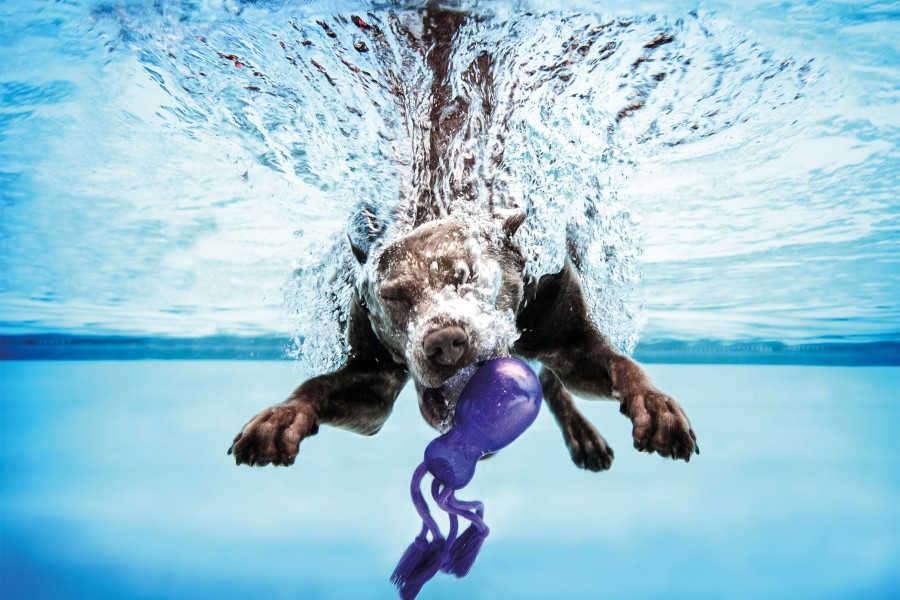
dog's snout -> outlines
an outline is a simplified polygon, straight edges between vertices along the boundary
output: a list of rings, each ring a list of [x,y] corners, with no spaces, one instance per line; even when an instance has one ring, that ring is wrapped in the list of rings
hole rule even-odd
[[[448,366],[456,365],[464,356],[468,348],[469,337],[463,328],[456,326],[449,326],[427,334],[423,341],[423,348],[426,356],[431,360],[441,365]]]

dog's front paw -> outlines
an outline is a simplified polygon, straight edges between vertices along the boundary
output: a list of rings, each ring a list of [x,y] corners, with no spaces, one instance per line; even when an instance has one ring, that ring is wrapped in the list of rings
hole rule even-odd
[[[629,417],[633,423],[633,435],[634,447],[640,451],[655,452],[662,456],[689,461],[692,455],[700,453],[695,434],[686,415],[678,404],[670,397],[656,390],[647,390],[641,393],[624,398],[621,405],[621,412]]]
[[[606,470],[610,468],[614,457],[614,453],[605,440],[590,423],[579,414],[575,412],[564,426],[563,431],[566,443],[573,461],[578,467],[595,472]]]
[[[271,464],[278,466],[289,466],[295,462],[301,440],[317,433],[319,424],[309,404],[287,401],[264,410],[249,421],[237,435],[228,451],[229,456],[233,454],[237,465],[246,464],[250,466],[265,466]]]

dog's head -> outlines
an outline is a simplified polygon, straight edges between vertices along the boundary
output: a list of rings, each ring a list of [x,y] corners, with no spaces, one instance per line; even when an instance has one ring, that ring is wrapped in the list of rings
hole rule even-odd
[[[386,246],[366,269],[367,273],[361,290],[374,331],[396,360],[406,364],[417,381],[427,387],[439,387],[459,371],[477,361],[504,354],[518,336],[515,326],[515,313],[522,298],[521,259],[508,240],[522,222],[523,216],[517,213],[496,221],[496,231],[487,231],[455,219],[444,219],[424,224]],[[366,262],[366,254],[354,246],[354,252],[361,261]]]

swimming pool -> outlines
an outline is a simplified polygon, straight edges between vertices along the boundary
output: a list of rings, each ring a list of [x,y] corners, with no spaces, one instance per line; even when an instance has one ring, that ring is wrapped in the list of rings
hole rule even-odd
[[[314,367],[284,358],[311,335],[311,292],[330,274],[329,245],[363,198],[376,210],[393,211],[413,189],[416,98],[428,88],[419,60],[398,34],[416,21],[415,5],[304,2],[6,3],[0,6],[0,335],[0,594],[5,598],[394,598],[388,576],[418,527],[408,496],[408,478],[433,432],[421,421],[412,388],[404,390],[384,431],[370,439],[327,428],[304,444],[292,469],[237,469],[224,451],[251,414],[281,399]],[[526,202],[536,224],[522,239],[537,272],[553,268],[567,224],[600,207],[590,241],[599,320],[623,347],[639,339],[634,354],[690,414],[704,452],[686,465],[630,451],[630,427],[611,402],[579,403],[617,452],[612,471],[595,475],[576,469],[548,412],[520,440],[480,467],[470,494],[486,502],[492,534],[467,578],[437,577],[420,598],[894,598],[900,595],[900,456],[892,435],[900,416],[900,248],[898,241],[898,10],[888,3],[708,2],[628,5],[586,3],[475,3],[459,48],[490,49],[499,56],[498,79],[531,91],[509,97],[502,170],[478,172],[495,180],[504,200]],[[407,114],[384,109],[392,93],[382,78],[399,72],[410,102]],[[380,55],[373,35],[350,16],[381,27],[390,53]],[[471,155],[490,156],[496,137],[491,129]]]

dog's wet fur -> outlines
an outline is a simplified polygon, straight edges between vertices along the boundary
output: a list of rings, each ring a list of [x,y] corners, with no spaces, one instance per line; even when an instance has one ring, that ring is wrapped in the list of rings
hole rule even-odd
[[[685,412],[673,399],[659,390],[636,362],[619,352],[593,324],[573,261],[568,259],[560,271],[534,280],[524,278],[525,262],[512,239],[526,214],[496,211],[486,227],[439,214],[426,193],[418,201],[416,226],[410,233],[385,241],[379,252],[351,240],[352,251],[366,273],[350,306],[346,335],[350,350],[344,365],[334,372],[312,378],[298,387],[287,400],[264,410],[242,427],[229,450],[239,466],[293,465],[302,439],[315,434],[322,423],[369,435],[377,434],[391,413],[396,398],[411,377],[415,382],[423,418],[440,431],[450,425],[460,382],[479,361],[498,356],[513,355],[541,363],[540,378],[546,403],[559,425],[575,465],[594,472],[610,468],[614,454],[604,439],[577,409],[571,393],[587,398],[611,398],[620,402],[620,411],[632,420],[634,448],[687,462],[700,448]],[[456,13],[425,13],[424,43],[429,47],[428,60],[438,83],[446,73],[447,47],[463,17]],[[446,146],[446,137],[454,134],[454,119],[445,119],[432,128],[430,163]],[[445,88],[438,85],[433,92],[434,103],[451,103]],[[495,335],[493,325],[506,319],[514,335]],[[487,69],[488,60],[473,62],[473,68]],[[484,328],[482,316],[491,316],[491,326]],[[433,119],[449,112],[435,109]]]

